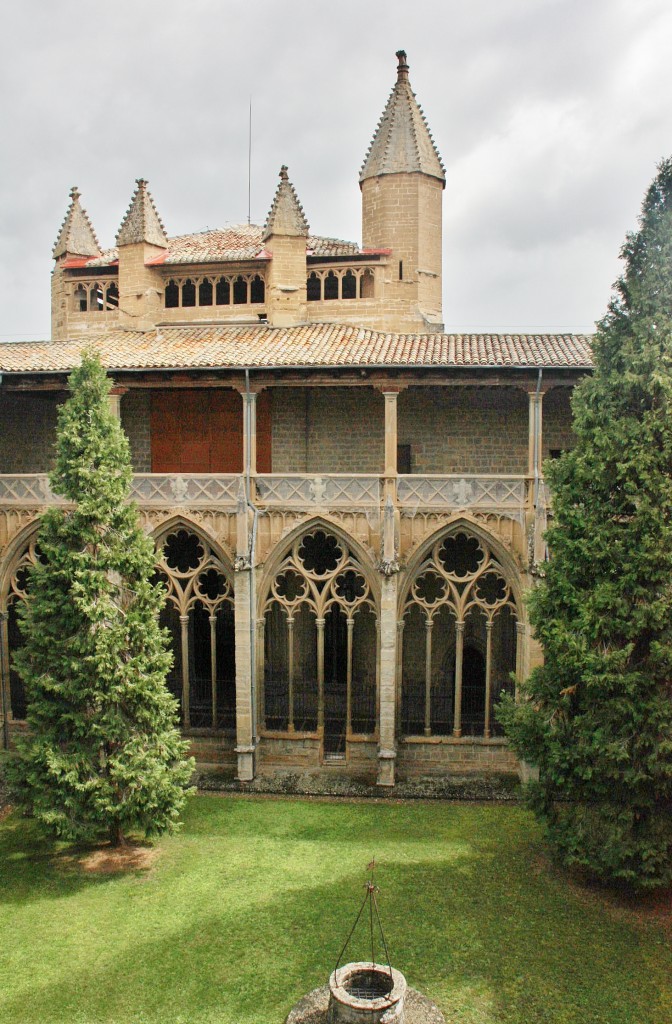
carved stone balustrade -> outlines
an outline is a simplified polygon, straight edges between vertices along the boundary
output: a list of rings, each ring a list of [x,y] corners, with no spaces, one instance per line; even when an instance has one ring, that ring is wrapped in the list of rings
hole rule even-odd
[[[521,517],[524,513],[527,495],[527,480],[526,476],[472,475],[451,474],[447,475],[400,475],[397,484],[397,502],[405,510],[415,508],[442,509],[451,511],[471,508],[504,513],[516,518]]]
[[[290,508],[331,507],[337,508],[359,507],[379,507],[381,499],[380,477],[371,475],[327,474],[310,476],[303,474],[263,474],[256,477],[258,504]]]

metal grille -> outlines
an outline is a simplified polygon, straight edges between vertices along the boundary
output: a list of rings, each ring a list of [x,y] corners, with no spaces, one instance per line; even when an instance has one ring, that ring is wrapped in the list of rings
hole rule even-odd
[[[367,1000],[374,1000],[386,997],[392,989],[393,983],[389,973],[376,970],[366,970],[352,973],[345,981],[343,987],[353,998]]]

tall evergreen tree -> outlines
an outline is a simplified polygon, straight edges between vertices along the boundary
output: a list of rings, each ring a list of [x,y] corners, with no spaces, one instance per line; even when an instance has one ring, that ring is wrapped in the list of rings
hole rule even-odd
[[[172,660],[158,618],[163,601],[161,589],[153,584],[154,558],[152,542],[141,532],[135,507],[128,502],[132,473],[127,439],[109,408],[110,383],[98,359],[86,354],[68,382],[72,395],[59,412],[56,466],[49,479],[53,491],[67,499],[67,507],[52,507],[43,516],[39,534],[40,562],[31,573],[30,594],[23,609],[21,629],[26,643],[15,658],[28,695],[28,733],[19,746],[14,780],[21,799],[34,815],[60,837],[91,840],[106,835],[118,846],[130,831],[152,836],[173,828],[183,803],[193,767],[177,729],[177,707],[164,682]]]
[[[522,703],[505,702],[499,715],[516,752],[539,768],[539,783],[531,787],[530,798],[562,863],[581,866],[602,879],[649,887],[672,882],[672,160],[665,160],[644,199],[638,232],[628,236],[621,252],[626,267],[594,341],[594,373],[578,386],[572,398],[576,447],[546,468],[553,496],[554,521],[547,534],[550,556],[545,578],[531,597],[531,621],[544,650],[545,664],[530,675]]]

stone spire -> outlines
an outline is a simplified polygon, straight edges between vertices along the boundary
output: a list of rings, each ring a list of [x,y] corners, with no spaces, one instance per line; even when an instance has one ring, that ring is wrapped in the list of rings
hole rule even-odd
[[[55,259],[61,256],[68,254],[80,256],[93,257],[100,255],[100,247],[88,215],[79,202],[80,194],[76,186],[72,186],[70,193],[71,202],[55,243],[52,254]]]
[[[141,178],[136,180],[136,189],[116,237],[116,243],[120,246],[143,242],[163,248],[167,248],[168,242],[164,227],[156,209],[145,179]]]
[[[277,188],[273,202],[264,227],[262,241],[266,241],[271,235],[298,236],[308,237],[309,226],[295,190],[288,178],[288,169],[284,164],[280,171],[280,182]]]
[[[397,79],[375,133],[360,173],[360,183],[366,179],[387,174],[419,172],[438,179],[445,183],[445,170],[421,108],[418,103],[410,85],[405,51],[401,50],[395,54],[398,60]]]

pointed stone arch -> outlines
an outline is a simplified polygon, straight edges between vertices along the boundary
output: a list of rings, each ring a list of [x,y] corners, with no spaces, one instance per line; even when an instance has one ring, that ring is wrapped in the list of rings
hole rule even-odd
[[[40,558],[37,545],[40,523],[39,517],[25,525],[15,536],[7,547],[0,568],[0,629],[2,633],[0,648],[0,685],[2,689],[1,706],[6,709],[8,720],[23,720],[26,716],[26,696],[22,681],[12,666],[12,654],[23,644],[17,612],[18,603],[26,597],[27,570]]]
[[[354,735],[373,736],[376,731],[379,683],[377,643],[380,602],[380,582],[370,557],[358,541],[328,519],[316,516],[295,527],[276,548],[267,563],[258,590],[258,678],[261,682],[259,714],[263,729],[282,734],[300,734],[320,741],[323,756],[345,756],[348,740]]]
[[[514,561],[497,538],[469,517],[460,516],[436,531],[420,545],[408,565],[400,591],[398,613],[398,693],[401,707],[400,730],[403,735],[478,736],[489,738],[498,730],[492,709],[501,690],[512,691],[511,674],[520,675],[526,615],[520,576]]]
[[[236,721],[235,672],[234,572],[230,553],[209,534],[187,516],[176,514],[156,527],[151,535],[157,550],[157,578],[166,586],[166,603],[162,612],[162,623],[170,632],[175,662],[168,677],[169,688],[179,702],[183,729],[234,730]]]

